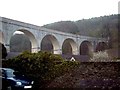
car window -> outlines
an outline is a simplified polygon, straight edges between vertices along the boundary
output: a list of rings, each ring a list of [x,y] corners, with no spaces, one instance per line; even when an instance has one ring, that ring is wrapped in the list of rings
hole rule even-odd
[[[7,77],[14,77],[16,75],[13,74],[14,70],[6,70],[6,73]]]

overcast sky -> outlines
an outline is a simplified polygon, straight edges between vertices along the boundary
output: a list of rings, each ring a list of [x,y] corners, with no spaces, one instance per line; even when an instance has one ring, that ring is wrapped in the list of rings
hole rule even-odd
[[[118,12],[118,3],[120,0],[0,0],[0,16],[9,18],[25,22],[41,26],[45,24],[53,23],[53,22],[69,20],[74,21],[82,19],[87,19],[89,18],[102,16],[106,15],[117,14]]]

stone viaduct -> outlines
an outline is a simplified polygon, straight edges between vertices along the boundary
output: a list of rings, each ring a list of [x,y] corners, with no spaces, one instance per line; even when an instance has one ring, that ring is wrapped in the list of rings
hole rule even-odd
[[[71,54],[75,55],[79,55],[86,54],[84,53],[90,51],[92,52],[96,50],[96,47],[100,45],[100,43],[104,45],[107,45],[107,40],[99,38],[85,36],[72,34],[58,31],[49,29],[34,25],[18,21],[2,17],[0,17],[0,43],[4,44],[5,48],[6,46],[7,52],[10,52],[10,42],[11,38],[14,34],[16,31],[20,31],[24,33],[29,39],[31,43],[32,47],[31,45],[31,51],[33,52],[37,52],[41,50],[41,44],[45,37],[46,38],[50,41],[51,41],[51,42],[53,46],[53,53],[56,54],[63,54],[63,52],[62,50],[64,46],[64,42],[65,44],[66,42],[71,46],[72,50]],[[85,49],[86,48],[88,49]]]

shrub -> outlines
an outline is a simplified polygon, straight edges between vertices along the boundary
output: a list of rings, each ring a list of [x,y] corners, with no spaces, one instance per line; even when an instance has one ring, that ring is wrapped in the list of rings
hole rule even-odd
[[[110,61],[108,54],[106,51],[102,52],[104,51],[101,51],[94,53],[93,58],[90,59],[90,61],[99,62],[105,62]]]
[[[42,88],[40,87],[45,87],[45,85],[57,77],[64,74],[73,68],[75,68],[78,64],[78,62],[65,61],[58,55],[56,55],[46,52],[31,53],[26,51],[24,52],[18,56],[14,58],[3,62],[3,67],[7,67],[12,68],[19,71],[23,74],[29,77],[30,78],[34,79],[35,83],[34,85],[38,88],[38,87]]]
[[[4,45],[0,43],[0,52],[1,50],[0,55],[0,59],[3,58],[1,59],[5,59],[7,55],[7,51]]]

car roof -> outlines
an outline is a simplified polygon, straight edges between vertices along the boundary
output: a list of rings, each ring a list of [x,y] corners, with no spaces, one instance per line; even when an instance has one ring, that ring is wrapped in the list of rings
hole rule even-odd
[[[0,69],[5,70],[12,70],[14,69],[8,68],[1,68],[0,66]]]

